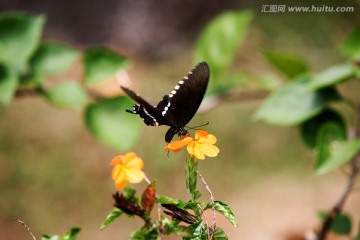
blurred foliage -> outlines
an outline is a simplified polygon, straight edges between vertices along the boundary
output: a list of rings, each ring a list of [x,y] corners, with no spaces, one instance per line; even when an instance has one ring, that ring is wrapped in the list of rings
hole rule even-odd
[[[111,50],[103,48],[89,48],[83,53],[64,44],[40,41],[45,20],[44,16],[31,16],[21,13],[2,13],[0,19],[0,104],[4,106],[9,105],[13,97],[22,91],[33,90],[53,105],[84,110],[84,119],[89,130],[99,141],[117,150],[125,151],[134,147],[139,140],[142,122],[133,120],[133,116],[126,114],[124,110],[132,104],[127,97],[95,96],[85,86],[96,85],[112,77],[119,71],[129,66],[129,60]],[[358,26],[339,47],[340,52],[348,58],[344,63],[332,65],[319,73],[312,73],[308,63],[302,58],[293,54],[267,50],[263,52],[266,59],[271,65],[287,78],[284,87],[274,90],[255,114],[255,118],[273,124],[300,127],[305,144],[316,151],[315,173],[324,174],[348,164],[360,151],[360,139],[350,139],[345,135],[355,127],[348,120],[345,124],[345,116],[335,110],[334,104],[351,102],[350,106],[358,105],[360,101],[352,102],[338,92],[339,85],[355,79],[359,80],[360,31]],[[212,21],[208,25],[200,34],[196,43],[194,59],[207,61],[211,69],[211,79],[208,93],[214,96],[229,94],[246,82],[248,75],[243,71],[231,69],[242,43],[246,37],[253,14],[248,11],[237,12],[231,11],[220,15]],[[55,76],[61,76],[75,65],[80,55],[84,72],[82,82],[70,80],[49,87],[49,78]],[[331,230],[339,234],[350,235],[351,219],[343,215],[337,215]],[[230,222],[232,217],[229,211],[219,202],[218,207],[227,213]],[[258,81],[259,89],[265,89],[264,84],[268,81]],[[223,235],[222,229],[218,229],[219,240]],[[110,214],[111,221],[116,218],[117,214]],[[73,239],[65,236],[58,239]],[[271,90],[278,86],[274,84]],[[194,198],[197,192],[193,192]]]

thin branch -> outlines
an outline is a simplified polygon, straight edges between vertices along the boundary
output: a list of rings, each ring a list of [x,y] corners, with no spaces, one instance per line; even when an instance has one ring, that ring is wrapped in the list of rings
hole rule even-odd
[[[216,227],[216,213],[215,206],[214,197],[211,190],[210,189],[210,188],[203,177],[199,172],[200,171],[196,170],[197,173],[200,178],[205,186],[205,187],[208,192],[210,196],[212,206],[213,216],[213,225],[211,226],[212,234],[215,231]]]
[[[24,222],[19,219],[15,218],[12,218],[17,221],[25,227],[33,239],[34,240],[36,240],[36,238],[33,234],[30,229]]]
[[[337,202],[329,212],[323,223],[318,235],[318,240],[322,240],[326,239],[327,233],[329,232],[331,225],[336,217],[342,212],[345,203],[353,189],[359,172],[360,152],[358,152],[352,159],[350,164],[351,168],[351,172],[345,189],[343,193]],[[360,104],[356,108],[355,123],[353,131],[352,130],[350,134],[349,139],[357,139],[360,135]]]

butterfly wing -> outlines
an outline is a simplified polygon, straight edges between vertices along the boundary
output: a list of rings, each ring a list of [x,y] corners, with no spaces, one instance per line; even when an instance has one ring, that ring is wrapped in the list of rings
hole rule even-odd
[[[157,111],[173,125],[169,125],[176,128],[181,128],[185,126],[192,118],[195,114],[199,107],[205,94],[207,87],[209,79],[210,72],[207,63],[201,62],[186,75],[175,87],[169,94],[164,96],[162,100],[160,101],[156,107]]]
[[[122,86],[120,86],[123,91],[130,97],[135,101],[139,104],[138,105],[134,105],[134,110],[129,112],[140,114],[140,117],[144,119],[144,122],[148,125],[156,126],[159,125],[165,125],[172,126],[172,122],[171,124],[167,119],[163,117],[159,111],[159,110],[154,107],[141,97],[129,88]]]

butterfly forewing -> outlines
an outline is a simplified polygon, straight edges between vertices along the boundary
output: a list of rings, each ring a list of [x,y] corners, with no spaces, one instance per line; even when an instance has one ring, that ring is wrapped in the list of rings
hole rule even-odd
[[[156,108],[161,112],[164,117],[174,124],[174,127],[184,127],[192,118],[195,114],[199,107],[205,94],[207,88],[209,77],[209,68],[206,62],[201,62],[184,77],[175,87],[169,94],[164,96],[162,101],[160,101]]]

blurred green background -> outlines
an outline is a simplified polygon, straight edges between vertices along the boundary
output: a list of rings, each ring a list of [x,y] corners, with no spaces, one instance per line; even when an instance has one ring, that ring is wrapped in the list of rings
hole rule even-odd
[[[315,5],[314,1],[257,1],[184,1],[178,0],[169,2],[140,0],[135,2],[130,0],[98,2],[94,0],[81,2],[65,1],[7,1],[1,0],[0,11],[19,10],[34,14],[46,14],[45,38],[61,41],[81,49],[96,45],[109,46],[133,60],[129,75],[135,89],[154,104],[164,94],[195,64],[191,62],[195,39],[206,23],[218,14],[227,10],[252,10],[254,15],[251,26],[233,67],[242,69],[255,75],[270,74],[284,78],[268,65],[261,52],[265,50],[278,50],[297,54],[310,62],[313,71],[318,71],[342,60],[337,47],[360,22],[359,1],[317,1],[316,5],[353,6],[355,12],[341,13],[261,13],[262,5],[279,4],[295,6],[308,6]],[[110,159],[119,153],[104,146],[94,139],[84,126],[83,113],[54,107],[38,97],[15,98],[9,107],[0,109],[0,239],[30,239],[29,235],[21,225],[14,221],[13,217],[24,220],[38,238],[44,233],[62,234],[74,225],[83,228],[77,239],[126,239],[131,231],[141,226],[142,222],[136,219],[121,218],[102,232],[97,230],[112,207],[111,195],[115,190],[110,175],[111,170]],[[189,125],[196,126],[210,121],[206,129],[217,136],[220,156],[199,163],[199,169],[211,188],[216,198],[229,204],[237,218],[240,227],[235,229],[221,216],[218,223],[232,239],[298,239],[304,232],[314,230],[318,225],[315,211],[329,208],[335,203],[346,182],[346,176],[340,173],[333,173],[319,177],[313,175],[314,156],[302,143],[296,127],[280,127],[253,121],[253,115],[263,101],[257,99],[224,102],[210,111],[196,115]],[[168,127],[149,128],[144,125],[139,142],[134,150],[144,159],[146,176],[157,181],[158,192],[169,196],[187,199],[184,180],[184,153],[165,155],[163,137]],[[345,209],[358,221],[360,216],[360,197],[358,192],[354,192]],[[143,182],[137,187],[140,191],[146,186]],[[203,188],[203,200],[207,201],[207,194]],[[142,121],[135,116],[133,121]]]

